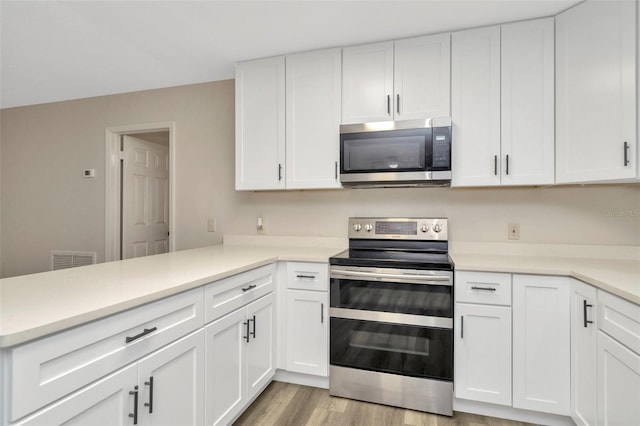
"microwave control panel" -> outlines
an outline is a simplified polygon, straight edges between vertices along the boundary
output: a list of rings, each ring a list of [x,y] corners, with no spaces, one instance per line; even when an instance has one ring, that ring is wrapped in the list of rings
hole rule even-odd
[[[451,165],[451,127],[437,127],[433,128],[432,143],[432,166],[435,168],[449,169]]]

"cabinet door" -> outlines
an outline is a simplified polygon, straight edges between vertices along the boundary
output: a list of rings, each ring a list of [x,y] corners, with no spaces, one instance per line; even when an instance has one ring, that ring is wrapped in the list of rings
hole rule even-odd
[[[244,407],[246,400],[245,378],[247,329],[246,324],[246,309],[239,309],[226,316],[219,319],[206,327],[206,392],[205,415],[207,425],[228,425]]]
[[[394,89],[395,93],[394,106],[394,119],[400,120],[450,116],[450,33],[435,35],[396,41],[394,47]]]
[[[596,408],[597,396],[597,373],[596,339],[597,333],[596,297],[596,288],[576,280],[572,279],[571,284],[571,416],[577,426],[584,426],[595,425],[597,416]]]
[[[452,186],[480,186],[499,185],[501,172],[500,155],[500,27],[490,27],[473,30],[452,33],[452,79],[451,83],[452,103],[453,145]]]
[[[600,331],[597,334],[598,382],[598,425],[602,426],[625,425],[640,425],[640,355],[628,349],[604,333]]]
[[[513,275],[513,407],[568,416],[570,412],[570,284],[569,278],[561,277]]]
[[[65,424],[71,426],[97,425],[112,426],[133,424],[133,419],[128,416],[133,415],[135,398],[132,394],[137,380],[137,364],[133,364],[59,401],[52,404],[35,415],[13,425],[41,425],[45,426]]]
[[[393,120],[393,42],[386,42],[377,44],[343,48],[342,101],[342,124]]]
[[[636,122],[637,118],[635,77],[636,69],[636,13],[637,1],[589,1],[580,4],[556,16],[556,106],[557,110],[556,125],[556,175],[558,183],[579,182],[631,178],[636,176]],[[629,146],[625,165],[625,142]]]
[[[284,175],[285,143],[285,57],[278,57],[238,63],[236,67],[236,190],[284,189],[285,184]]]
[[[455,331],[455,396],[459,398],[511,406],[511,307],[505,307],[457,303],[454,324]]]
[[[501,181],[503,185],[553,184],[555,164],[554,121],[554,18],[547,18],[504,25],[501,29],[501,149],[502,172]]]
[[[338,175],[339,149],[339,127],[341,120],[341,49],[333,49],[286,56],[286,189],[329,188],[341,187]]]
[[[139,362],[138,381],[140,392],[139,413],[140,420],[139,424],[148,425],[200,425],[204,423],[204,378],[205,342],[204,329],[171,344]]]
[[[287,290],[287,371],[317,375],[325,377],[328,375],[328,296],[326,292],[295,290]]]
[[[271,380],[275,373],[274,311],[273,306],[274,296],[271,294],[251,304],[247,307],[247,316],[249,324],[250,337],[247,346],[247,398],[250,399],[263,389]]]

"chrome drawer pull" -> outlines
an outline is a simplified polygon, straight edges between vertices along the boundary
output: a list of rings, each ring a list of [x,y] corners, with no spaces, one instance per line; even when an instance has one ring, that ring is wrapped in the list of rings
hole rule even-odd
[[[302,278],[311,279],[315,279],[316,277],[312,275],[296,275],[296,278]]]
[[[127,336],[125,340],[125,343],[129,343],[146,335],[152,332],[157,330],[157,327],[155,327],[148,329],[146,328],[140,333],[136,335],[131,337]]]
[[[149,408],[149,414],[153,414],[153,394],[154,380],[153,376],[150,376],[148,381],[143,382],[145,385],[149,386],[149,401],[148,403],[144,403],[144,407],[145,406]]]
[[[495,292],[496,290],[496,288],[488,287],[482,287],[472,286],[471,289],[474,290],[486,291]]]
[[[134,411],[133,413],[129,413],[128,416],[129,417],[133,419],[133,424],[137,426],[138,420],[138,386],[134,386],[134,391],[130,391],[129,394],[134,396]]]
[[[257,287],[257,285],[249,285],[248,287],[242,288],[242,291],[245,292]]]
[[[593,307],[593,305],[587,303],[587,300],[583,300],[583,322],[584,328],[587,328],[589,323],[593,323],[593,321],[587,319],[587,308]]]

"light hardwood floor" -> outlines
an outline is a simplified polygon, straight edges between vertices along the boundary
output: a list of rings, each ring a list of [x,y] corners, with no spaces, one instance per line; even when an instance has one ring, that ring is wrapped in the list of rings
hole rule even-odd
[[[327,390],[274,381],[267,388],[234,424],[234,426],[285,426],[320,425],[345,426],[351,425],[374,426],[378,425],[401,426],[455,426],[464,425],[523,426],[528,424],[489,417],[457,412],[451,417],[442,416],[398,408],[330,396]]]

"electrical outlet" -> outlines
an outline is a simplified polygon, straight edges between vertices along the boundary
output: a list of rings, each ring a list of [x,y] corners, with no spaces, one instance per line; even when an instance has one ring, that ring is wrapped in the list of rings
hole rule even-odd
[[[511,240],[519,240],[520,238],[520,227],[518,223],[509,223],[508,226],[508,239]]]
[[[214,218],[210,218],[207,222],[207,231],[210,232],[216,232],[216,219]]]

